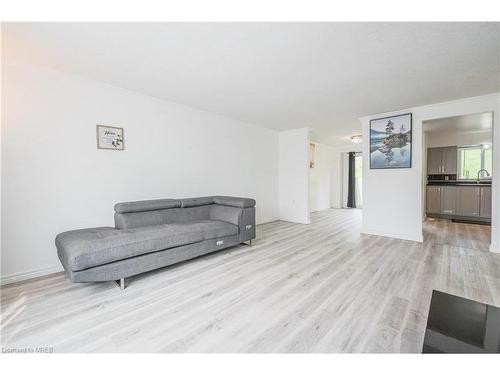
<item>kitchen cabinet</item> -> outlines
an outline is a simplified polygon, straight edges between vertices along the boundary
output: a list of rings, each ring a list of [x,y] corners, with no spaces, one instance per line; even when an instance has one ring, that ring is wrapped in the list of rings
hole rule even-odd
[[[426,195],[426,212],[428,213],[435,214],[439,214],[441,210],[441,186],[427,186]]]
[[[456,211],[456,190],[457,192],[456,186],[440,186],[440,200],[441,198],[440,207],[440,213],[447,215],[454,215]]]
[[[429,148],[427,151],[427,174],[442,174],[441,170],[442,156],[442,152],[441,148]]]
[[[452,146],[448,147],[428,148],[427,150],[427,174],[457,174],[457,146]]]
[[[479,217],[480,215],[480,203],[481,187],[477,186],[456,186],[456,214],[460,216]]]
[[[454,215],[456,211],[456,186],[427,186],[426,199],[426,213],[436,214]]]
[[[449,218],[457,217],[462,218],[479,218],[478,221],[489,221],[491,218],[492,203],[491,192],[491,186],[471,185],[454,185],[450,186],[442,185],[428,185],[426,188],[426,213],[440,215]]]
[[[456,146],[451,146],[453,147],[443,147],[442,150],[442,162],[443,174],[457,174],[457,158],[458,150]]]
[[[492,204],[492,194],[491,187],[480,187],[480,217],[485,218],[491,218]]]

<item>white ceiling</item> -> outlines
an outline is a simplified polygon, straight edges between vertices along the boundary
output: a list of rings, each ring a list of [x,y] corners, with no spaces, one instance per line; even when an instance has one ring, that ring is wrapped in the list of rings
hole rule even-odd
[[[461,116],[457,116],[438,119],[426,121],[423,123],[424,131],[429,132],[447,132],[466,133],[479,132],[492,131],[493,119],[492,112],[484,112],[486,113],[473,114]]]
[[[312,128],[314,140],[336,145],[348,143],[350,135],[361,130],[357,117],[366,115],[499,91],[500,23],[10,23],[2,25],[2,57],[39,64],[102,81],[157,97],[185,104],[259,125],[280,130],[307,126]]]

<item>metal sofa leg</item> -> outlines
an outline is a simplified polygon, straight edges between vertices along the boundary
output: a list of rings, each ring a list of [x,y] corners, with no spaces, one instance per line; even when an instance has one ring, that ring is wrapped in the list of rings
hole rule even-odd
[[[123,278],[119,279],[121,280],[116,280],[115,283],[119,286],[121,290],[124,290],[125,288],[125,279]]]

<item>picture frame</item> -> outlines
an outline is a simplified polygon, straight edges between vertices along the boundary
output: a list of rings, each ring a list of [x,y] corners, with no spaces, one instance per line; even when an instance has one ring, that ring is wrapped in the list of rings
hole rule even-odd
[[[124,129],[120,127],[109,126],[105,125],[96,125],[97,147],[98,149],[113,150],[124,150]]]
[[[314,143],[310,143],[309,146],[309,168],[311,169],[315,168],[315,150],[316,146]]]
[[[412,168],[412,113],[406,113],[397,115],[374,119],[370,120],[370,125],[369,129],[370,133],[370,169],[391,169]]]

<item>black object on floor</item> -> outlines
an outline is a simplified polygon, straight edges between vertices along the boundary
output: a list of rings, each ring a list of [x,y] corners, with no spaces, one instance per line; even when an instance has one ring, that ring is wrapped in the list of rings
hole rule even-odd
[[[432,296],[422,353],[500,353],[500,308],[434,290]]]

